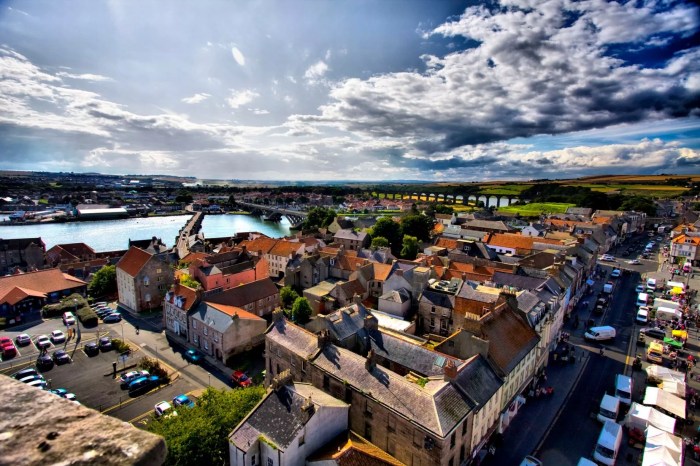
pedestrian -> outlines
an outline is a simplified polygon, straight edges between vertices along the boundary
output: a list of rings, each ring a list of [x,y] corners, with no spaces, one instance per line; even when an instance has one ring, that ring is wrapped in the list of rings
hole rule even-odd
[[[135,327],[136,334],[138,335],[140,332],[140,328],[137,324]]]

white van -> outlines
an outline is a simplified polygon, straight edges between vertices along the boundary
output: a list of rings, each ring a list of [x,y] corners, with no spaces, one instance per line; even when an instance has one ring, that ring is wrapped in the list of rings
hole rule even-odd
[[[636,305],[638,307],[642,306],[646,306],[648,303],[648,298],[649,298],[647,293],[642,292],[640,293],[639,293],[637,298]]]
[[[612,466],[614,465],[619,452],[622,439],[622,426],[612,421],[606,421],[601,430],[594,452],[593,459],[596,461],[605,465]]]
[[[621,402],[630,405],[631,403],[633,384],[631,377],[620,374],[617,374],[615,381],[615,396],[620,399]]]
[[[647,289],[649,292],[653,292],[656,291],[656,279],[652,278],[648,278],[646,284]]]
[[[617,417],[619,413],[620,403],[619,398],[607,394],[606,393],[601,401],[599,408],[599,411],[597,415],[598,420],[603,423],[608,420],[617,421]]]
[[[614,339],[616,335],[616,329],[610,326],[601,326],[599,327],[592,327],[587,330],[584,335],[584,339],[599,341],[610,340]]]
[[[638,323],[642,324],[646,324],[648,321],[648,317],[649,311],[648,307],[644,306],[643,306],[638,309],[638,311],[635,320]]]

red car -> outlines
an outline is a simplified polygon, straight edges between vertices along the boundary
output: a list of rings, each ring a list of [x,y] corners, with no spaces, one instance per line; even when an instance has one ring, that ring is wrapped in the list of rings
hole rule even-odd
[[[7,337],[0,337],[0,349],[1,347],[3,357],[7,358],[8,357],[12,357],[16,355],[17,351],[15,346],[11,339]]]
[[[249,387],[252,383],[251,379],[243,372],[237,370],[232,373],[231,377],[232,381],[236,386],[241,387]]]

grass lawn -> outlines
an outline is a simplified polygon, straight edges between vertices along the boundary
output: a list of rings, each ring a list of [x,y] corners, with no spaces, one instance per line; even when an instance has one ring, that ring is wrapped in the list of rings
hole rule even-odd
[[[529,203],[531,204],[519,205],[515,205],[499,208],[496,212],[514,213],[518,213],[523,216],[534,216],[539,215],[542,213],[564,213],[568,207],[575,207],[575,204],[567,203]]]

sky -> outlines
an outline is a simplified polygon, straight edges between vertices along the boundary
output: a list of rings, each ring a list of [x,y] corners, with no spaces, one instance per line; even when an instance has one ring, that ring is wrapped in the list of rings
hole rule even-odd
[[[190,0],[152,1],[148,0],[0,1],[0,169],[125,174],[163,174],[212,179],[315,181],[326,180],[415,180],[464,181],[562,178],[601,174],[700,173],[700,7],[694,1],[506,0],[487,2],[447,0]]]

